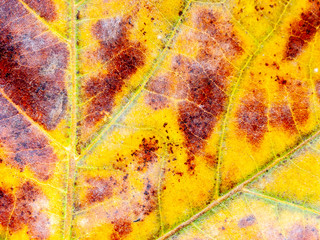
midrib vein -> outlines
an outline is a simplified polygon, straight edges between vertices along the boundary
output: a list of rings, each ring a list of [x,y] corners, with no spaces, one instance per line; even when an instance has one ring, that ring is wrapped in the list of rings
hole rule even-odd
[[[70,54],[71,84],[71,108],[70,139],[69,152],[68,156],[67,177],[67,182],[66,191],[67,191],[65,207],[64,218],[64,224],[63,239],[72,239],[72,228],[74,197],[74,187],[76,172],[76,167],[77,155],[76,151],[77,137],[77,99],[78,95],[77,86],[77,51],[76,47],[77,41],[76,11],[76,0],[70,0]]]

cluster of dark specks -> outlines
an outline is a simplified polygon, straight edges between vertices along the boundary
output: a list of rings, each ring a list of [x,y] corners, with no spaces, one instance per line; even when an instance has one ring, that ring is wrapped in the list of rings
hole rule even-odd
[[[102,202],[115,196],[122,197],[122,202],[116,205],[115,209],[109,212],[107,217],[114,226],[114,230],[111,236],[112,239],[121,239],[131,232],[133,223],[143,221],[145,217],[151,214],[156,209],[158,198],[156,177],[153,172],[154,166],[158,160],[157,152],[160,148],[158,139],[154,136],[146,138],[142,138],[140,143],[138,149],[132,151],[130,155],[125,157],[119,154],[114,162],[113,167],[119,171],[118,176],[123,176],[117,180],[114,176],[108,177],[91,177],[87,179],[88,189],[84,201],[79,204],[78,208],[80,209],[96,203]],[[134,190],[130,184],[129,180],[131,175],[128,169],[133,169],[143,176],[144,187],[142,192],[136,192],[133,194]],[[132,211],[131,215],[127,210],[129,204]],[[131,191],[127,191],[130,187]]]

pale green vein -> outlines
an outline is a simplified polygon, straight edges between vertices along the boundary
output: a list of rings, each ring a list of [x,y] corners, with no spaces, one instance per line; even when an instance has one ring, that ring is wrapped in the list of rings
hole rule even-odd
[[[297,204],[293,203],[277,198],[270,196],[266,194],[250,190],[246,188],[244,188],[243,187],[242,192],[249,194],[253,196],[259,197],[261,199],[268,200],[276,203],[279,204],[287,205],[298,209],[303,211],[304,212],[310,212],[314,214],[320,215],[320,212],[314,209],[310,208]]]
[[[70,29],[69,29],[71,38],[70,47],[70,60],[71,78],[69,83],[71,87],[71,92],[69,96],[71,99],[71,110],[70,117],[71,115],[70,126],[70,144],[69,148],[67,168],[66,191],[67,193],[65,198],[64,213],[63,239],[72,239],[72,229],[74,206],[74,187],[76,175],[77,151],[77,109],[78,90],[77,77],[77,61],[78,57],[77,52],[77,36],[76,13],[76,6],[75,0],[71,0],[69,8],[71,18],[70,23]]]

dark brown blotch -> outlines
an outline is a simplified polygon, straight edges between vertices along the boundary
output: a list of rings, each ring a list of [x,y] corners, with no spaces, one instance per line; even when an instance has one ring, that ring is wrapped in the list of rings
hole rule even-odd
[[[93,28],[93,32],[98,40],[100,41],[100,47],[97,52],[97,54],[104,64],[105,63],[108,70],[108,74],[106,74],[90,78],[84,87],[85,98],[93,98],[86,111],[87,116],[85,120],[91,126],[95,124],[103,118],[107,113],[111,113],[114,106],[114,99],[117,93],[121,91],[126,82],[133,75],[137,72],[138,68],[142,67],[145,63],[145,49],[141,43],[129,40],[127,35],[130,28],[132,28],[132,19],[129,17],[123,19],[119,18],[114,18],[105,20],[101,20],[96,23]]]
[[[205,140],[209,137],[212,130],[216,122],[215,116],[205,111],[194,104],[187,102],[181,102],[179,105],[179,122],[180,128],[183,132],[185,136],[186,140],[186,144],[191,153],[195,154],[199,152],[202,148]]]
[[[292,60],[298,56],[301,52],[314,37],[320,24],[320,16],[319,1],[311,1],[311,7],[307,10],[300,14],[300,19],[290,25],[290,36],[287,43],[285,55],[285,59]]]
[[[146,88],[148,91],[145,97],[145,102],[155,110],[165,109],[163,108],[169,107],[170,102],[167,96],[171,96],[173,92],[171,88],[172,88],[170,80],[169,81],[170,76],[162,76],[160,77],[151,79],[149,83],[147,84]]]
[[[194,173],[196,166],[195,156],[201,154],[201,151],[205,145],[206,141],[210,136],[217,122],[224,112],[227,102],[227,87],[228,77],[232,74],[233,68],[224,57],[221,57],[221,51],[227,57],[232,59],[241,55],[243,51],[236,36],[233,31],[231,23],[225,20],[217,13],[213,11],[204,9],[198,12],[195,16],[195,27],[205,33],[194,33],[202,35],[200,39],[200,49],[196,57],[196,61],[192,60],[180,55],[175,57],[172,64],[174,71],[184,78],[185,83],[187,86],[187,101],[182,101],[178,104],[179,116],[179,125],[185,136],[186,140],[186,146],[188,150],[188,157],[186,163],[189,173]]]
[[[41,35],[41,31],[34,29],[31,25],[27,30],[22,23],[16,22],[2,30],[0,37],[0,86],[9,98],[23,110],[35,121],[41,125],[47,130],[51,130],[55,129],[59,122],[64,117],[67,103],[67,94],[64,83],[65,70],[68,62],[68,53],[65,44],[61,43],[53,36],[49,34],[45,34]]]
[[[264,136],[267,130],[267,124],[268,120],[267,115],[267,107],[265,101],[265,93],[261,90],[255,89],[257,90],[252,90],[252,92],[246,95],[241,101],[240,107],[237,112],[237,121],[239,129],[245,133],[247,139],[252,145],[259,146],[264,138]]]

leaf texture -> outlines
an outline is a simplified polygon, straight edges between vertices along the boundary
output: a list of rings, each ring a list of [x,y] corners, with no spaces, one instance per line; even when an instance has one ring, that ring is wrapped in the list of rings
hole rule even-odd
[[[319,239],[320,216],[319,193],[319,120],[320,104],[319,51],[320,2],[316,0],[255,1],[251,0],[227,1],[165,0],[2,0],[0,4],[0,179],[0,239],[310,239]]]

